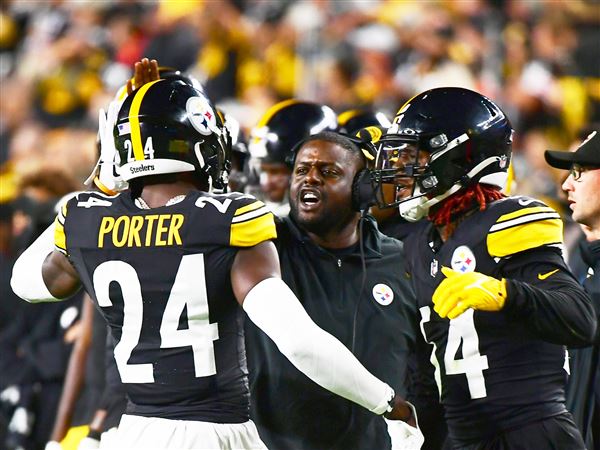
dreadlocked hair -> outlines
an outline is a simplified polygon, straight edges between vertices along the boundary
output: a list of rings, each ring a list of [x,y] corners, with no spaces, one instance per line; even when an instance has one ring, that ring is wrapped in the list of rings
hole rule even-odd
[[[457,220],[461,216],[477,207],[481,211],[485,210],[488,204],[505,197],[497,188],[487,185],[477,183],[464,189],[446,199],[436,210],[429,215],[429,220],[437,227],[455,228],[450,225]],[[451,233],[452,229],[447,231]]]

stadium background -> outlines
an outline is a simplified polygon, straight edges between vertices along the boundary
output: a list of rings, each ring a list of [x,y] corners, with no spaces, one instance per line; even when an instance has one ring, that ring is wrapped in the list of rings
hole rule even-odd
[[[130,75],[133,63],[143,57],[156,58],[161,65],[174,67],[198,78],[217,105],[249,130],[274,102],[293,97],[325,103],[339,112],[359,106],[385,112],[390,119],[405,100],[424,90],[440,86],[460,86],[476,90],[495,100],[507,112],[515,128],[514,169],[517,181],[513,191],[541,198],[559,210],[567,221],[565,243],[575,242],[579,229],[571,223],[558,182],[565,175],[546,166],[543,150],[566,148],[591,126],[600,123],[600,1],[593,0],[430,0],[426,1],[360,0],[348,1],[304,0],[120,1],[0,0],[0,298],[4,299],[0,314],[0,347],[6,348],[2,333],[18,312],[28,307],[12,297],[8,283],[12,261],[35,233],[30,224],[52,212],[23,201],[24,194],[33,192],[41,204],[81,187],[96,159],[97,114]]]

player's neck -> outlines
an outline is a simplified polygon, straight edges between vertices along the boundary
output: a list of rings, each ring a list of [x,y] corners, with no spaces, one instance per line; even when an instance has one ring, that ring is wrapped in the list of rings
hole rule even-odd
[[[164,206],[173,198],[181,195],[185,196],[191,191],[197,188],[191,183],[184,181],[176,181],[172,183],[161,183],[148,185],[144,186],[140,196],[150,208],[155,208]]]
[[[449,239],[452,234],[453,231],[455,226],[451,224],[450,224],[439,227],[435,227],[441,240],[444,243]]]
[[[586,233],[586,237],[588,241],[592,242],[593,241],[600,240],[600,224],[599,226],[590,228]]]
[[[436,228],[443,243],[445,242],[450,238],[457,228],[462,222],[473,214],[479,211],[479,208],[474,208],[467,211],[463,214],[456,217],[450,222],[444,225],[436,226]]]

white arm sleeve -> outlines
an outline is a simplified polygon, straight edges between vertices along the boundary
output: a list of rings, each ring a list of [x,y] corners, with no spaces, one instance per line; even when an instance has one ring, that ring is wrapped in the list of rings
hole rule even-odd
[[[42,266],[46,258],[54,249],[54,223],[52,223],[18,258],[13,267],[12,275],[10,283],[12,289],[17,296],[31,303],[57,301],[61,300],[52,296],[42,278]]]
[[[382,414],[389,410],[389,401],[395,396],[392,388],[371,374],[340,341],[316,325],[308,315],[295,295],[280,278],[269,278],[257,284],[247,295],[242,305],[251,320],[273,340],[281,352],[289,359],[292,364],[320,386],[336,394],[354,402],[377,414]]]

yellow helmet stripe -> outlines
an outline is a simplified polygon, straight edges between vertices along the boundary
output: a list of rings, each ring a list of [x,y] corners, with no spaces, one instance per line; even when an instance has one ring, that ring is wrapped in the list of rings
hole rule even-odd
[[[300,103],[300,101],[295,99],[289,99],[280,102],[270,107],[262,117],[256,127],[261,127],[265,126],[269,121],[277,112],[286,107],[293,104]]]
[[[338,123],[341,125],[346,125],[347,122],[361,113],[361,111],[357,109],[352,109],[354,110],[349,110],[342,113],[338,116]]]
[[[400,114],[404,112],[413,100],[414,99],[421,94],[417,93],[402,105],[399,109],[396,114],[396,117]]]
[[[143,146],[141,140],[141,131],[139,121],[139,113],[142,101],[146,93],[151,86],[156,83],[164,80],[155,80],[144,85],[136,92],[134,93],[135,97],[133,99],[129,112],[129,119],[131,131],[131,136],[134,159],[137,161],[146,159],[144,157]]]

